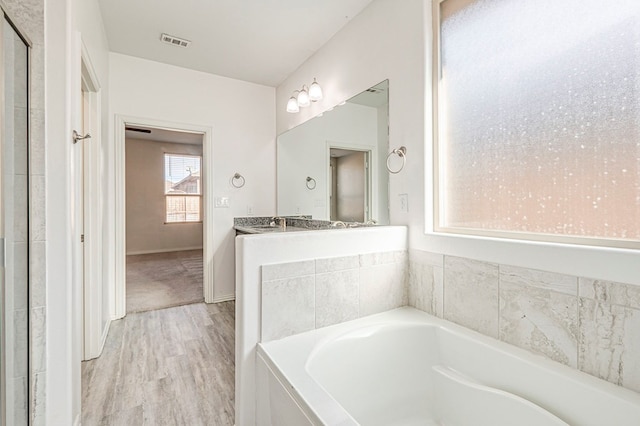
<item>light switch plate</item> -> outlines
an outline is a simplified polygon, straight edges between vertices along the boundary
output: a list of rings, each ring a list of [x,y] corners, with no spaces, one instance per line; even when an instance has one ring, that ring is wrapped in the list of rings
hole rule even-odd
[[[408,194],[404,193],[406,194],[399,194],[400,206],[400,211],[406,213],[407,213],[409,209],[408,206]]]
[[[229,197],[215,197],[214,202],[214,207],[217,208],[229,208],[230,201]]]

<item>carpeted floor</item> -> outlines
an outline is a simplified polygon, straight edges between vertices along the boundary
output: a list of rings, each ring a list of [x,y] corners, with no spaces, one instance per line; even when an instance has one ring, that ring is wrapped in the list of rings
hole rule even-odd
[[[127,256],[126,293],[126,313],[141,312],[200,302],[204,301],[203,292],[203,261],[202,250],[185,251]]]

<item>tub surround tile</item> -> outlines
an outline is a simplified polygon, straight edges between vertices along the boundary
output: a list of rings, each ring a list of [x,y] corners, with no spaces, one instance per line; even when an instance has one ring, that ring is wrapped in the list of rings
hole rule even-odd
[[[499,309],[498,294],[499,272],[498,265],[480,261],[449,256],[445,256],[444,263],[444,307],[443,314],[444,318],[494,338],[499,338]]]
[[[390,251],[388,252],[368,253],[359,255],[360,263],[360,267],[369,267],[377,265],[388,264],[396,263],[397,260],[401,260],[401,258],[406,251]]]
[[[370,315],[403,306],[408,305],[408,298],[406,286],[406,269],[404,264],[389,263],[360,268],[360,285],[359,306],[360,316]]]
[[[28,346],[27,337],[23,331],[27,329],[28,319],[28,311],[24,309],[13,311],[13,348],[12,352],[13,358],[13,375],[9,379],[28,375]]]
[[[512,276],[508,275],[506,281],[502,281],[503,277],[501,273],[500,290],[500,339],[506,342],[545,356],[550,359],[577,369],[578,321],[577,297],[549,290],[543,287],[528,285],[512,280]]]
[[[45,204],[46,188],[45,177],[40,175],[36,176],[32,176],[30,180],[30,188],[32,195],[32,201],[30,207],[30,217],[31,221],[30,226],[30,239],[33,241],[44,241],[46,238],[46,223]]]
[[[46,425],[46,372],[32,374],[32,390],[33,400],[32,404],[33,408],[32,417],[32,425],[35,426]]]
[[[584,278],[579,278],[579,292],[580,296],[603,303],[611,304],[636,309],[640,309],[640,285],[636,285]]]
[[[18,377],[20,378],[9,379],[8,382],[11,383],[11,392],[13,400],[13,414],[14,412],[13,422],[10,421],[9,424],[18,425],[26,425],[25,420],[28,419],[28,400],[27,377]]]
[[[579,301],[580,336],[579,347],[579,368],[583,371],[624,387],[640,392],[640,332],[640,309],[637,308],[640,294],[640,287],[627,284],[580,278],[579,283],[580,296]]]
[[[262,342],[276,340],[287,336],[315,329],[315,275],[308,275],[299,277],[262,282]]]
[[[316,311],[316,318],[315,327],[319,328],[355,319],[359,317],[359,296],[360,276],[359,269],[350,269],[320,274],[316,275],[315,291]]]
[[[408,288],[409,305],[442,318],[443,314],[444,290],[444,279],[443,256],[416,250],[410,252]]]
[[[45,307],[46,297],[45,279],[46,269],[46,243],[43,241],[35,241],[30,244],[30,259],[29,278],[31,294],[30,295],[30,303],[32,308]]]
[[[320,274],[330,272],[359,268],[359,255],[353,255],[353,256],[337,257],[320,259],[316,259],[316,274]]]
[[[578,281],[576,277],[567,275],[506,265],[500,265],[500,283],[509,283],[515,285],[530,287],[534,287],[546,290],[550,290],[570,295],[576,296],[578,291]]]
[[[262,265],[262,281],[268,281],[315,274],[315,260],[306,260],[304,261],[266,265]]]
[[[31,309],[31,336],[30,336],[32,348],[31,355],[32,353],[32,372],[37,373],[44,372],[46,367],[46,314],[45,307]]]

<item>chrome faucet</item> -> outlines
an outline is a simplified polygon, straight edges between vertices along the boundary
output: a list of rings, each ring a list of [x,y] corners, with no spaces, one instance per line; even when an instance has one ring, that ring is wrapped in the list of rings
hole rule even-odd
[[[286,230],[286,218],[284,217],[272,217],[272,224],[282,228],[284,230]]]

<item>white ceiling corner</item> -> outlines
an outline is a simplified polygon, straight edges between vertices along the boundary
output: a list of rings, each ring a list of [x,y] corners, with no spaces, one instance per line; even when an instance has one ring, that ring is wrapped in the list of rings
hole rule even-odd
[[[110,49],[115,52],[269,86],[276,87],[340,30],[343,26],[366,7],[373,0],[189,0],[177,2],[172,0],[99,0]],[[165,44],[160,41],[161,32],[192,41],[191,46],[186,49]]]

